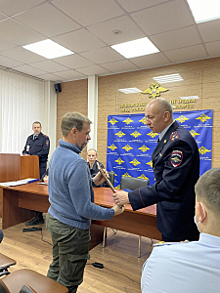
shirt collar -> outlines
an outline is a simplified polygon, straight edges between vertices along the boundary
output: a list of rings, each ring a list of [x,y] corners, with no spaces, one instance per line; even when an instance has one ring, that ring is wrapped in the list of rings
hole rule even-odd
[[[167,131],[175,121],[175,119],[171,124],[166,127],[159,135],[159,141],[160,141]]]

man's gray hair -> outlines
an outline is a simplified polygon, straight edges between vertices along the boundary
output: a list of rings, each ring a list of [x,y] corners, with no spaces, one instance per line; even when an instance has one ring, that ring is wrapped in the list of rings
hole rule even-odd
[[[162,112],[168,111],[170,114],[170,116],[173,120],[173,109],[169,101],[165,99],[161,98],[157,98],[159,99],[156,99],[159,105],[161,112]]]
[[[92,148],[91,148],[87,151],[87,155],[90,150],[94,150],[97,156],[97,153],[96,149]]]
[[[84,128],[84,123],[86,123],[90,125],[92,122],[88,117],[78,112],[69,112],[64,115],[61,122],[61,128],[62,134],[64,137],[68,136],[69,132],[73,129],[71,128],[75,128],[79,131],[80,131]]]
[[[219,216],[220,208],[220,168],[213,168],[203,174],[198,180],[195,186],[195,191],[197,198],[198,201],[203,200],[207,207]]]
[[[34,124],[40,124],[40,128],[41,127],[41,123],[38,121],[36,121],[32,123],[32,128]]]

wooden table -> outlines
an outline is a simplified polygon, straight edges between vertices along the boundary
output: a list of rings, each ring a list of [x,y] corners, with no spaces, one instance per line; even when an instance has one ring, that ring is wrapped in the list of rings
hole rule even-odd
[[[36,182],[30,184],[13,187],[2,188],[3,198],[3,204],[2,227],[4,229],[28,220],[35,215],[31,210],[47,213],[49,207],[48,194],[48,187],[45,185],[40,185]],[[103,227],[108,227],[143,236],[155,239],[161,239],[161,234],[156,227],[156,206],[154,205],[137,211],[133,211],[130,205],[126,205],[124,213],[110,220],[104,221],[92,221],[93,225],[97,225]],[[95,203],[101,206],[110,208],[114,205],[114,201],[112,197],[112,192],[110,188],[98,187],[100,188],[94,188],[95,198]]]

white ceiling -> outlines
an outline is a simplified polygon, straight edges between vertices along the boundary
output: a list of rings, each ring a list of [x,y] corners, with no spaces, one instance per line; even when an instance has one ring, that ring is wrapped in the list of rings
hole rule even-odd
[[[200,24],[196,24],[186,0],[50,0],[0,0],[0,65],[12,69],[46,80],[57,82],[86,78],[90,75],[104,75],[165,65],[220,56],[220,19]],[[109,46],[147,36],[161,52],[141,57],[126,59]],[[74,55],[49,60],[22,48],[22,46],[43,40],[49,38],[75,53]],[[121,34],[113,34],[114,31],[121,31]]]

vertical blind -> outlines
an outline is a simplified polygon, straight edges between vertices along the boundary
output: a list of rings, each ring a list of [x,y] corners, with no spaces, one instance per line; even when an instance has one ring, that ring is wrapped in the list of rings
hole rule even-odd
[[[0,144],[0,152],[7,153],[21,153],[25,144],[26,139],[32,132],[32,123],[35,121],[39,121],[43,124],[45,111],[44,107],[45,103],[44,88],[44,82],[36,79],[0,69],[0,109],[1,113],[0,118],[0,129],[1,133]]]

